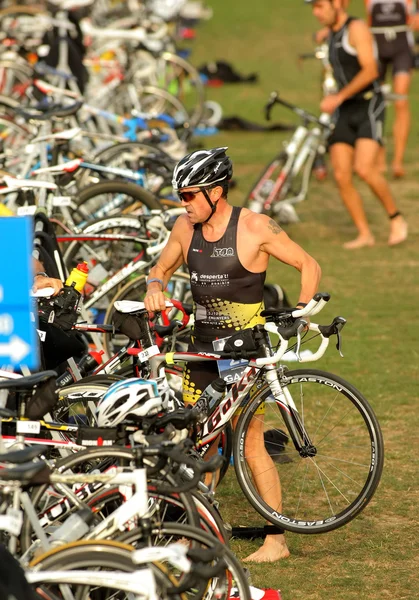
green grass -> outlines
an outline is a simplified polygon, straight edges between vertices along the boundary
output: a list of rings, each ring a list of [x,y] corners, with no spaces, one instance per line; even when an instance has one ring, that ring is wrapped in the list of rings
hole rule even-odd
[[[391,184],[399,206],[409,221],[410,233],[408,243],[396,248],[387,248],[388,222],[380,205],[365,186],[359,183],[377,243],[375,247],[351,253],[342,249],[342,243],[355,235],[354,228],[330,176],[324,183],[312,182],[308,199],[297,208],[301,222],[286,228],[288,234],[318,260],[324,272],[320,289],[331,293],[332,299],[321,315],[321,322],[325,323],[338,313],[349,320],[343,334],[344,360],[339,357],[332,344],[327,354],[316,366],[334,372],[357,386],[370,401],[382,425],[386,448],[386,460],[382,481],[373,501],[357,519],[342,529],[322,536],[287,535],[292,558],[274,565],[255,565],[251,567],[252,583],[261,587],[280,587],[285,599],[412,599],[417,597],[417,532],[419,421],[417,406],[419,350],[417,338],[419,243],[418,179],[419,83],[417,74],[413,81],[411,96],[413,123],[407,156],[408,178]],[[258,72],[258,84],[237,84],[208,90],[208,97],[220,102],[226,116],[234,114],[264,124],[262,109],[271,90],[276,89],[291,101],[317,113],[320,96],[320,65],[307,61],[301,69],[296,58],[299,52],[309,52],[312,47],[311,35],[317,26],[310,9],[300,0],[265,0],[258,4],[251,1],[210,0],[215,15],[212,20],[200,26],[193,48],[193,62],[196,66],[211,60],[228,60],[242,73]],[[232,203],[239,204],[261,169],[281,146],[285,136],[277,133],[226,132],[202,141],[207,146],[228,145],[239,187],[231,193]],[[247,503],[231,472],[219,492],[223,515],[236,526],[262,522]],[[297,299],[300,284],[298,272],[271,260],[267,280],[283,285],[293,300]],[[238,541],[233,544],[238,556],[243,557],[257,547],[257,542]],[[296,123],[296,119],[279,106],[273,113],[273,121]],[[351,13],[363,16],[363,0],[352,0]],[[386,132],[390,135],[393,112],[390,106]],[[391,158],[392,144],[388,138],[388,150]]]

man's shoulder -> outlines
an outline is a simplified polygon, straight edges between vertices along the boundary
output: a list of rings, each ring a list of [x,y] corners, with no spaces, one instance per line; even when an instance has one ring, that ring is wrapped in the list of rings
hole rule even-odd
[[[193,231],[193,227],[187,215],[185,214],[178,216],[178,217],[175,222],[173,229],[174,232],[180,232],[184,233],[188,231],[192,232]]]
[[[364,32],[370,32],[369,27],[365,20],[361,18],[357,17],[350,17],[350,21],[348,25],[348,27],[350,34],[361,34]]]
[[[241,221],[242,221],[245,232],[253,236],[257,236],[259,238],[265,238],[267,233],[271,232],[280,233],[282,229],[273,219],[266,215],[254,212],[243,207]]]

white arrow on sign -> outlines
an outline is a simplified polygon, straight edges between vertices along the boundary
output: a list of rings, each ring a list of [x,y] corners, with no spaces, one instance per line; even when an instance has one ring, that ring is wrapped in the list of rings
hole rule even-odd
[[[10,339],[8,343],[0,343],[0,356],[9,356],[13,363],[18,363],[30,352],[31,348],[27,343],[18,336],[14,335]]]

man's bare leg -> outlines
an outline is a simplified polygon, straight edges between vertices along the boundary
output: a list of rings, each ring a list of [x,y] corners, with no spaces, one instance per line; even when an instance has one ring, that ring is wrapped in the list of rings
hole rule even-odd
[[[399,73],[394,76],[393,83],[394,94],[405,96],[407,98],[394,101],[395,111],[395,119],[393,128],[394,144],[394,156],[392,166],[393,176],[397,178],[405,176],[405,170],[403,164],[404,156],[410,129],[411,121],[411,115],[408,98],[411,80],[411,72]]]
[[[338,186],[341,197],[358,231],[358,236],[353,240],[344,244],[344,247],[348,249],[354,249],[374,245],[374,238],[370,230],[364,209],[362,200],[358,192],[353,183],[352,171],[355,152],[354,148],[348,144],[336,143],[331,146],[330,155],[335,179]]]
[[[267,452],[265,447],[263,434],[264,428],[264,415],[258,415],[252,419],[247,432],[245,447],[246,459],[253,476],[258,491],[261,496],[269,506],[274,507],[280,512],[282,509],[282,495],[280,481],[276,466]],[[266,536],[263,544],[258,550],[247,557],[244,562],[273,562],[288,557],[290,554],[283,534]]]
[[[377,159],[377,163],[378,169],[380,173],[384,174],[387,172],[386,155],[386,150],[385,146],[380,146],[380,147]]]
[[[384,176],[379,172],[376,161],[379,148],[379,144],[375,141],[371,139],[358,139],[355,150],[354,167],[355,172],[366,182],[382,204],[390,220],[390,233],[388,241],[388,245],[396,245],[402,242],[407,238],[408,228],[406,221],[399,213],[388,183]]]

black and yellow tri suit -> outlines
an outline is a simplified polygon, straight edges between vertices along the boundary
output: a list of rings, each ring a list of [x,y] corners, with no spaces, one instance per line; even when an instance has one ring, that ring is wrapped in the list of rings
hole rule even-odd
[[[194,232],[187,256],[187,264],[190,272],[192,293],[194,302],[194,329],[190,346],[188,350],[192,352],[214,352],[212,342],[217,339],[226,338],[240,331],[266,322],[260,314],[264,308],[263,297],[263,289],[266,273],[252,273],[241,264],[237,251],[237,230],[241,211],[241,207],[234,207],[224,235],[218,241],[210,242],[205,239],[202,232],[202,224],[195,225]],[[218,375],[216,363],[189,362],[184,372],[183,390],[185,402],[194,403],[198,399],[202,392]]]

